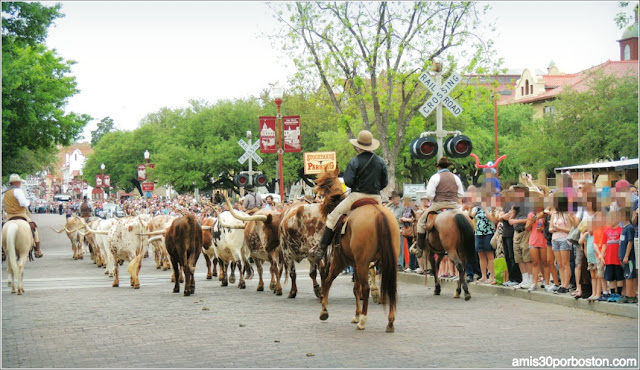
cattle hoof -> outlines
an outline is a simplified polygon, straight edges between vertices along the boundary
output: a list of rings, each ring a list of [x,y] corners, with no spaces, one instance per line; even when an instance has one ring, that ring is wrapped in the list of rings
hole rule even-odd
[[[23,291],[19,290],[18,289],[17,295],[22,295],[23,293]]]
[[[365,330],[365,327],[360,325],[360,322],[356,327],[357,330]]]
[[[257,289],[257,291],[264,291],[264,287],[262,286],[258,286]]]
[[[184,294],[184,296],[190,296],[191,293],[187,291],[185,291]]]
[[[297,294],[297,292],[290,292],[287,298],[295,298]]]
[[[112,287],[119,287],[119,284],[118,283],[114,283],[113,285],[112,283]]]
[[[279,289],[274,291],[277,296],[281,296],[282,294],[282,289]]]
[[[232,275],[229,279],[229,281],[231,284],[235,283],[235,277],[233,276]]]
[[[389,333],[393,333],[395,330],[396,329],[392,326],[388,325],[386,328],[386,332]]]
[[[106,268],[106,265],[102,265],[102,268]]]
[[[328,311],[324,310],[321,313],[321,314],[319,318],[324,321],[325,320],[327,320],[329,316]]]
[[[179,288],[174,288],[173,291],[173,293],[179,293]]]
[[[213,277],[217,277],[218,275],[218,274],[214,272],[212,275]]]
[[[80,256],[79,259],[82,260],[83,260],[83,256]]]
[[[440,295],[441,291],[441,287],[439,285],[437,286],[436,286],[434,291],[434,295]]]
[[[469,294],[465,294],[465,301],[467,301],[471,299],[471,295]]]
[[[238,285],[238,288],[241,289],[245,289],[246,287],[245,283],[244,282],[240,282]]]
[[[355,315],[353,319],[352,318],[351,323],[359,323],[360,319],[359,320],[359,315]]]
[[[276,285],[275,282],[271,282],[269,286],[270,290],[274,290]]]
[[[110,273],[108,274],[109,278],[113,278],[114,277],[113,273]],[[106,272],[105,273],[106,275]]]
[[[141,285],[137,284],[133,286],[135,290],[136,289],[139,289],[141,287],[139,286]]]
[[[161,266],[157,266],[156,269],[161,269]]]
[[[223,281],[221,284],[221,286],[228,286],[228,282],[227,281]]]
[[[322,297],[321,289],[319,285],[315,285],[313,288],[315,294],[317,298],[321,299]]]
[[[213,279],[212,278],[212,276],[211,275],[207,275],[206,279],[209,280]]]

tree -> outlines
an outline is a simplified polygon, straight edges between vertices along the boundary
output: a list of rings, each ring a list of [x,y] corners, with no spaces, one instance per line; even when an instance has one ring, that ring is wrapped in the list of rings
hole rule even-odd
[[[2,2],[2,9],[2,177],[14,172],[25,174],[34,173],[54,163],[57,145],[67,145],[80,135],[82,129],[91,118],[87,115],[81,115],[71,112],[66,114],[64,109],[68,98],[77,93],[75,78],[69,75],[72,62],[57,56],[54,50],[48,50],[43,43],[46,38],[48,28],[56,18],[61,17],[60,6],[46,7],[38,3]]]
[[[313,2],[282,3],[276,13],[278,20],[286,27],[284,50],[291,55],[298,70],[295,81],[312,91],[321,85],[336,112],[341,118],[341,127],[349,138],[355,138],[354,132],[361,128],[373,131],[381,142],[382,155],[388,166],[390,177],[389,190],[395,186],[396,162],[406,135],[407,127],[429,95],[417,79],[420,72],[428,69],[436,57],[447,58],[450,73],[463,58],[470,59],[466,72],[484,73],[493,55],[490,42],[485,42],[478,32],[481,28],[480,18],[488,8],[472,2],[455,3],[427,2],[403,3],[378,3],[346,2],[335,3]],[[464,47],[471,48],[474,52],[468,57]],[[283,35],[271,35],[281,41]]]
[[[108,116],[102,119],[101,121],[97,123],[97,129],[92,131],[91,132],[91,146],[94,147],[105,134],[112,131],[114,128],[114,121]]]
[[[635,18],[637,20],[639,8],[637,3],[634,9],[634,16],[630,16],[625,12],[620,12],[615,15],[614,20],[620,30],[624,28]],[[626,8],[631,4],[627,1],[618,1],[618,7],[622,9]]]

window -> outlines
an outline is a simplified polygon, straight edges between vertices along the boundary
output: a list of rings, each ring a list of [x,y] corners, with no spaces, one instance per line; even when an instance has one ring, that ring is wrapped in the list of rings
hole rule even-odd
[[[523,97],[524,93],[524,87],[521,87],[521,94]]]
[[[551,114],[553,114],[555,112],[554,108],[549,106],[545,106],[544,109],[544,115]]]
[[[630,60],[630,47],[629,45],[625,45],[624,50],[624,59],[622,60]]]
[[[75,158],[74,158],[77,162],[77,153],[75,153]]]
[[[526,91],[526,95],[529,95],[529,84],[528,80],[525,81]]]

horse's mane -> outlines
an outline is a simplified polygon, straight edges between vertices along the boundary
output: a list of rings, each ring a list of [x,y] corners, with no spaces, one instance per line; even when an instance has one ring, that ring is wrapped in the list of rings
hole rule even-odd
[[[316,184],[315,191],[323,196],[323,201],[320,207],[321,214],[326,217],[345,197],[341,184],[337,177],[337,173],[331,171],[327,171],[320,175],[316,180]]]

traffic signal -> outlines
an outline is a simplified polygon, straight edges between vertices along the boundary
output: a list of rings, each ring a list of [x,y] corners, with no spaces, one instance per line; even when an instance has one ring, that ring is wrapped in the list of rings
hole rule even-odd
[[[253,185],[256,186],[266,186],[268,182],[268,179],[266,175],[262,174],[255,174],[253,180]]]
[[[234,176],[234,180],[233,181],[235,185],[239,187],[243,187],[247,185],[249,182],[249,176],[246,174],[241,173]]]
[[[436,139],[431,137],[422,137],[413,140],[410,145],[410,153],[413,158],[418,159],[430,159],[436,156],[438,151],[438,147]]]
[[[464,135],[456,135],[448,138],[443,144],[446,155],[451,158],[463,158],[468,156],[472,151],[473,147],[470,138]]]

